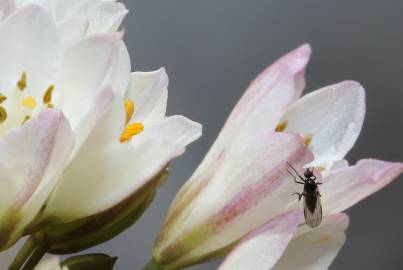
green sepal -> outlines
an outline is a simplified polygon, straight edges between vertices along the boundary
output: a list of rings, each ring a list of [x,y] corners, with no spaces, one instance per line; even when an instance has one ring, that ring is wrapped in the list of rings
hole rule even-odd
[[[84,255],[71,257],[62,262],[61,265],[62,267],[66,266],[70,270],[95,270],[93,269],[100,270],[112,270],[117,260],[117,257],[111,257],[107,255],[103,254],[87,254],[89,255]]]
[[[39,233],[43,237],[43,241],[48,248],[46,252],[54,254],[69,254],[78,252],[92,247],[98,245],[111,239],[123,232],[135,223],[149,206],[153,200],[158,189],[168,176],[169,172],[167,167],[155,177],[136,192],[112,208],[93,216],[68,223],[61,224],[47,225],[35,234]]]

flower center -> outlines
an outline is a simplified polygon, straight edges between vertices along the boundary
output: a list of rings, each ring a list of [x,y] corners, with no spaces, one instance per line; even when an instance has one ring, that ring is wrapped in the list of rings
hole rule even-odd
[[[19,80],[16,84],[16,87],[13,91],[9,92],[8,96],[0,94],[0,123],[2,124],[0,127],[0,133],[2,134],[11,128],[15,128],[31,119],[33,114],[41,110],[45,107],[52,108],[54,107],[51,102],[52,100],[52,94],[55,88],[55,85],[50,85],[44,94],[42,99],[43,103],[43,106],[38,106],[37,100],[34,96],[30,95],[24,95],[27,89],[28,83],[28,75],[26,71],[22,72]]]
[[[135,106],[133,101],[129,99],[128,99],[124,101],[124,106],[126,114],[126,126],[120,136],[120,142],[123,143],[129,141],[132,137],[141,133],[144,129],[144,125],[140,122],[136,122],[131,124],[129,123],[133,116],[135,110]]]

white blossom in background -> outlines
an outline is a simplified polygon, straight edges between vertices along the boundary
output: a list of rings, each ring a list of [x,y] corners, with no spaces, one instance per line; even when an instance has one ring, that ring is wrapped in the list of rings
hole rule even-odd
[[[181,116],[165,117],[168,79],[164,69],[153,72],[137,72],[130,74],[130,59],[122,40],[122,33],[115,32],[127,11],[122,4],[106,1],[2,1],[0,3],[0,9],[3,19],[0,23],[0,35],[7,38],[0,40],[0,64],[2,71],[0,75],[1,102],[0,106],[0,146],[4,149],[0,154],[3,161],[0,170],[3,179],[0,191],[0,249],[6,249],[16,241],[32,221],[51,220],[55,222],[69,221],[92,215],[112,207],[142,187],[184,151],[186,145],[201,136],[201,126]],[[75,21],[84,18],[88,22],[85,33],[80,35],[65,31],[61,24]],[[38,217],[39,211],[55,189],[43,213]],[[116,7],[116,12],[106,12],[110,6]],[[95,8],[106,11],[92,13]]]
[[[263,269],[267,270],[271,269],[276,270],[323,270],[328,269],[330,265],[344,244],[346,238],[345,233],[349,223],[348,216],[344,214],[338,214],[329,216],[325,219],[320,227],[312,230],[305,225],[298,228],[297,226],[301,217],[301,213],[299,210],[277,217],[245,236],[242,240],[230,253],[226,258],[218,270],[250,270]]]
[[[389,183],[403,171],[403,164],[370,159],[360,161],[355,165],[349,167],[344,157],[354,144],[361,130],[365,113],[365,91],[358,82],[348,81],[325,87],[299,98],[305,86],[304,72],[311,53],[309,45],[304,45],[281,58],[268,68],[254,81],[233,110],[217,139],[198,168],[176,195],[154,246],[153,257],[156,263],[168,269],[178,269],[225,254],[244,236],[268,221],[292,210],[302,208],[302,204],[291,194],[302,190],[302,186],[295,184],[293,179],[287,172],[287,162],[292,163],[297,169],[302,170],[302,166],[313,166],[318,177],[323,179],[324,184],[320,186],[321,197],[324,215],[336,214],[346,209]]]
[[[47,10],[55,20],[56,26],[63,42],[67,44],[76,41],[86,35],[101,33],[114,32],[118,30],[124,18],[129,12],[123,4],[115,1],[93,0],[2,0],[0,11],[3,19],[16,10],[26,5],[39,5]]]
[[[38,264],[34,269],[35,270],[68,270],[68,267],[61,267],[60,264],[59,259],[56,257],[50,257],[46,259],[45,259]]]

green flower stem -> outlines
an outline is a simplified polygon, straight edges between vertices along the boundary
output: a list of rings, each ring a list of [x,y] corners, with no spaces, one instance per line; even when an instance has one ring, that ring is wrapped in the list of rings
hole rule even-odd
[[[164,270],[164,268],[157,263],[156,263],[154,259],[153,258],[141,269],[144,270]]]
[[[35,238],[31,237],[29,237],[12,262],[9,267],[8,270],[19,270],[24,264],[36,247],[37,246],[37,242]]]
[[[28,260],[27,262],[22,269],[23,270],[33,270],[41,260],[46,253],[47,249],[48,248],[44,245],[40,245],[42,244],[38,245],[34,252]]]

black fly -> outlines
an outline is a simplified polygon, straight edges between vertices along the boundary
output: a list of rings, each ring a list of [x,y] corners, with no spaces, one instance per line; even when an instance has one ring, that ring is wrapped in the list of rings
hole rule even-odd
[[[289,166],[299,178],[302,181],[298,181],[295,175],[291,171],[287,170],[289,174],[293,177],[296,183],[304,185],[303,193],[295,193],[291,195],[298,195],[298,200],[301,200],[302,197],[304,197],[304,215],[306,223],[309,227],[314,228],[320,225],[322,218],[322,207],[320,198],[321,196],[318,186],[323,183],[316,183],[316,177],[313,173],[314,168],[307,168],[304,173],[304,177],[300,176],[298,172],[287,162]]]

